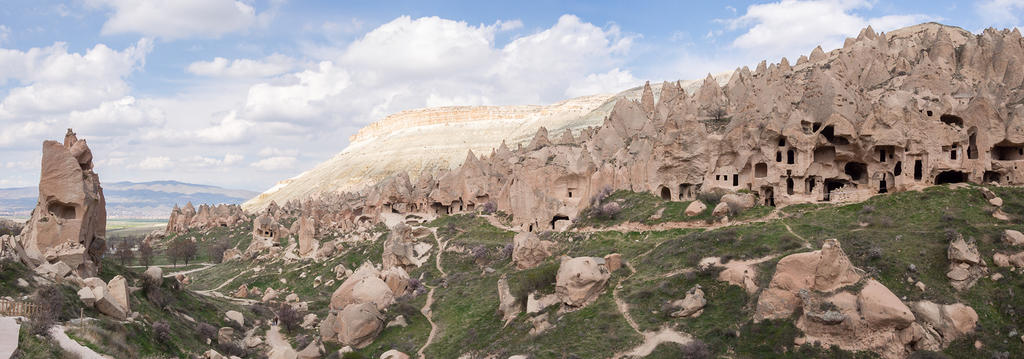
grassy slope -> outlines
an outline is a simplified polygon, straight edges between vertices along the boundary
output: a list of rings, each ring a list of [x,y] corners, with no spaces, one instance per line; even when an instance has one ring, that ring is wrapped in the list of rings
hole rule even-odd
[[[1024,229],[1024,188],[992,188],[1005,200],[1004,210],[1015,219],[1005,222],[990,217],[992,209],[976,189],[938,188],[879,196],[862,203],[839,206],[824,204],[790,206],[780,211],[784,219],[726,227],[708,231],[697,229],[644,232],[547,233],[542,236],[558,242],[557,254],[539,268],[516,272],[500,250],[511,241],[512,233],[491,226],[483,219],[467,215],[443,217],[431,223],[442,239],[467,248],[484,247],[487,254],[480,258],[452,252],[443,253],[443,266],[448,275],[444,282],[434,266],[435,246],[429,263],[409,273],[435,289],[434,320],[439,326],[438,336],[426,352],[427,357],[455,357],[468,352],[480,354],[531,354],[538,358],[602,357],[634,347],[640,340],[616,310],[610,289],[621,283],[621,294],[643,331],[670,325],[704,340],[712,353],[734,357],[872,357],[869,353],[850,353],[807,346],[796,348],[791,343],[799,333],[790,320],[754,324],[750,320],[756,299],[739,288],[718,282],[714,271],[666,277],[662,273],[694,266],[703,257],[757,258],[770,254],[781,255],[760,265],[762,286],[768,282],[780,256],[807,250],[800,235],[815,249],[827,238],[839,238],[851,260],[906,300],[927,299],[942,303],[966,302],[981,316],[977,333],[955,342],[946,352],[954,357],[987,356],[994,352],[1024,353],[1020,340],[1006,337],[1011,328],[1023,329],[1024,300],[1019,292],[1024,282],[1019,274],[992,267],[990,271],[1003,273],[1005,278],[997,284],[986,278],[964,293],[955,293],[945,279],[947,230],[957,231],[976,240],[987,261],[995,250],[1011,250],[998,241],[1003,229]],[[556,258],[559,254],[600,256],[620,252],[638,270],[631,278],[627,269],[614,273],[606,294],[585,309],[569,313],[547,312],[554,328],[534,338],[526,334],[531,327],[524,314],[504,327],[497,312],[496,280],[506,273],[515,294],[532,289],[548,292],[554,291],[550,278],[557,267]],[[229,292],[242,283],[260,287],[295,288],[322,319],[333,287],[311,289],[310,281],[318,274],[333,279],[332,267],[339,262],[352,269],[367,260],[379,263],[384,236],[376,241],[346,245],[342,254],[322,264],[300,263],[265,269],[263,275],[242,275],[221,291]],[[606,201],[621,201],[624,210],[613,220],[584,216],[578,226],[603,227],[630,221],[649,224],[678,220],[687,203],[663,201],[648,194],[617,192]],[[392,347],[412,355],[423,343],[431,327],[417,310],[424,304],[425,294],[391,307],[388,317],[403,313],[411,325],[405,328],[387,328],[373,344],[359,352],[374,358]],[[682,298],[695,283],[704,287],[709,303],[701,318],[670,319],[661,308],[666,301]],[[196,274],[193,288],[212,288],[257,263],[233,262]],[[681,349],[669,344],[660,346],[651,357],[676,357]],[[738,215],[736,219],[764,217],[772,208],[758,207]],[[929,289],[921,293],[906,278],[923,281]],[[660,221],[649,220],[661,208],[666,208]],[[972,347],[976,339],[986,345],[979,351]],[[707,220],[708,212],[687,221]],[[909,272],[908,265],[915,264],[917,272]]]

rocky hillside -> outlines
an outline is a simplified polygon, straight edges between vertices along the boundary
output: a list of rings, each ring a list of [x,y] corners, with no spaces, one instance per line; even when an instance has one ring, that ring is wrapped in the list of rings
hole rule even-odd
[[[514,148],[521,144],[526,145],[538,128],[545,127],[553,134],[601,125],[619,98],[639,99],[643,88],[638,87],[613,95],[595,95],[571,99],[545,106],[461,106],[410,110],[391,115],[362,129],[350,138],[350,144],[336,156],[297,176],[280,182],[272,188],[244,203],[243,208],[250,211],[264,207],[273,201],[281,203],[323,193],[346,191],[357,191],[398,173],[407,173],[414,182],[423,173],[432,174],[441,169],[451,169],[461,165],[467,152],[488,153],[504,142]],[[680,81],[686,91],[694,92],[702,83],[698,80]],[[731,72],[713,75],[720,85],[727,83],[732,73]]]
[[[108,215],[112,218],[151,219],[165,219],[175,204],[185,205],[187,202],[217,204],[237,204],[256,196],[255,192],[245,190],[229,189],[207,185],[185,183],[176,181],[152,181],[150,182],[118,182],[104,183],[103,188],[106,195]],[[0,188],[0,217],[27,218],[36,203],[38,195],[37,187]]]

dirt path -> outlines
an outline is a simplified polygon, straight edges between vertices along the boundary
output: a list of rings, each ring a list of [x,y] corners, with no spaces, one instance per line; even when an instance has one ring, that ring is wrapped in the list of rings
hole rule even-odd
[[[804,242],[804,247],[807,248],[812,248],[810,242],[806,239],[798,234],[792,230],[790,226],[784,222],[781,222],[788,232],[790,233]]]
[[[492,226],[503,229],[507,231],[510,231],[518,233],[520,230],[505,225],[505,224],[501,223],[499,219],[493,215],[485,215],[483,216]]]
[[[763,217],[739,221],[717,222],[709,225],[702,221],[672,222],[665,222],[652,225],[634,222],[628,222],[608,227],[595,228],[591,227],[574,228],[570,231],[584,233],[608,231],[631,232],[654,231],[663,231],[675,229],[702,229],[709,230],[731,226],[772,221],[780,218],[778,209]]]
[[[424,353],[426,349],[433,341],[437,332],[437,327],[432,318],[432,311],[431,307],[433,303],[433,296],[435,288],[431,288],[429,292],[424,306],[420,311],[427,319],[431,326],[431,329],[427,339],[423,346],[417,351],[417,356],[421,359],[425,358]]]
[[[645,357],[653,352],[656,347],[662,343],[669,342],[686,345],[693,340],[691,335],[673,330],[667,327],[663,327],[659,331],[642,333],[645,341],[628,352],[618,353],[612,358],[635,357]]]
[[[164,275],[165,278],[170,278],[180,274],[184,275],[185,274],[189,274],[205,270],[210,268],[215,265],[211,263],[194,263],[197,264],[203,265],[203,267],[182,271],[169,273]]]
[[[277,325],[272,325],[268,331],[266,336],[268,344],[272,347],[269,353],[268,352],[270,358],[295,358],[297,354],[288,341],[284,340]]]
[[[126,266],[128,268],[138,268],[159,267],[163,268],[172,267],[177,267],[181,265],[169,264],[163,264],[157,265],[152,265],[146,266],[142,265],[138,265]],[[206,262],[201,262],[197,263],[192,263],[189,265],[212,265],[212,263]]]
[[[65,332],[64,326],[56,325],[50,328],[49,333],[52,339],[56,340],[63,351],[73,354],[76,357],[82,359],[111,359],[111,356],[102,355],[70,338]]]
[[[622,283],[632,277],[636,272],[632,265],[628,262],[626,262],[626,266],[630,269],[631,274],[619,281],[615,288],[613,290],[613,298],[617,308],[621,314],[633,330],[637,333],[643,335],[643,334],[640,330],[638,325],[632,317],[629,311],[629,304],[622,300],[619,296],[619,292],[622,288]]]
[[[444,252],[447,241],[442,241],[439,235],[437,234],[436,229],[433,229],[434,237],[437,242],[438,246],[438,252],[435,258],[435,267],[440,273],[443,278],[447,277],[447,273],[443,270],[441,262],[442,262],[442,256]]]

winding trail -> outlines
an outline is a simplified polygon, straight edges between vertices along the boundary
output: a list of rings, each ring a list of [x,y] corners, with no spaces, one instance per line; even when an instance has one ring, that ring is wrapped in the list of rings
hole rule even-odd
[[[505,224],[501,223],[499,219],[492,214],[487,215],[482,215],[492,226],[503,229],[507,231],[516,232],[517,234],[520,230],[505,225]]]
[[[787,231],[796,237],[803,241],[805,249],[806,248],[812,248],[810,242],[806,239],[792,230],[790,226],[786,223],[785,222],[781,222]]]
[[[268,353],[270,358],[295,358],[298,354],[288,341],[284,340],[277,325],[272,325],[266,334],[267,341],[271,348],[270,352]]]
[[[206,270],[214,266],[216,264],[208,263],[193,263],[196,264],[203,265],[203,267],[187,270],[175,272],[168,273],[163,276],[165,278],[170,278],[180,274],[184,275]]]
[[[429,292],[424,306],[420,311],[427,319],[431,326],[431,329],[427,339],[423,346],[417,351],[417,356],[422,359],[425,358],[424,352],[429,345],[432,344],[437,332],[437,327],[432,318],[432,311],[431,307],[433,303],[433,295],[436,288],[431,288]]]
[[[731,226],[765,222],[780,219],[779,210],[777,209],[762,217],[738,221],[718,222],[709,225],[700,220],[680,222],[664,222],[651,225],[634,222],[627,222],[607,227],[603,227],[597,228],[593,227],[571,228],[572,232],[588,233],[608,231],[631,232],[658,231],[663,231],[675,229],[704,229],[709,230]]]
[[[65,332],[65,328],[61,325],[54,325],[49,331],[51,338],[55,340],[63,351],[74,354],[77,358],[86,359],[112,359],[112,357],[100,354],[70,338]]]

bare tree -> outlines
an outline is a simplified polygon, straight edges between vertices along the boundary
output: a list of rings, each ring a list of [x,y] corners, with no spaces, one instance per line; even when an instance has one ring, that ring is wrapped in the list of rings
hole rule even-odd
[[[153,256],[153,248],[146,242],[142,242],[139,248],[139,258],[140,264],[144,266],[148,266],[151,264]]]
[[[119,261],[122,266],[126,264],[126,262],[129,263],[134,259],[134,254],[132,250],[133,245],[129,239],[123,239],[116,247],[115,256]]]
[[[708,116],[712,119],[716,121],[720,121],[725,120],[728,114],[726,109],[722,104],[718,104],[708,110]]]

